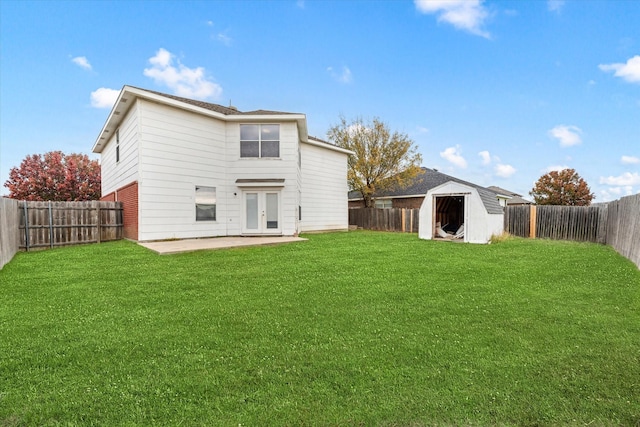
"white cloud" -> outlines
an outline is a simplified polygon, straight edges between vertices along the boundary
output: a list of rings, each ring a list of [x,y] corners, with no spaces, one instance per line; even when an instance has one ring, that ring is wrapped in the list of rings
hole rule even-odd
[[[548,0],[547,3],[548,10],[552,12],[560,13],[566,3],[565,0]]]
[[[582,130],[576,126],[559,125],[549,130],[549,135],[559,141],[561,146],[566,147],[582,144],[581,136]]]
[[[121,91],[113,89],[102,87],[92,92],[91,93],[91,103],[92,107],[97,108],[112,108],[118,97]]]
[[[615,186],[629,186],[640,185],[640,174],[636,172],[632,173],[626,172],[621,175],[616,177],[612,176],[606,177],[600,177],[600,184],[603,184]]]
[[[83,56],[80,56],[72,58],[72,62],[84,69],[88,70],[92,70],[92,67],[87,58]]]
[[[454,165],[461,168],[467,168],[467,162],[460,154],[459,150],[459,146],[454,146],[456,147],[451,147],[447,148],[442,152],[440,152],[440,156]]]
[[[190,98],[203,99],[218,99],[222,93],[222,87],[206,78],[204,67],[190,68],[186,67],[177,60],[177,66],[173,65],[174,59],[174,55],[162,47],[153,57],[149,58],[150,68],[145,68],[143,74],[151,78],[158,84],[166,86],[172,90],[176,95]]]
[[[614,200],[619,198],[623,196],[626,196],[634,194],[633,187],[631,186],[626,186],[622,187],[611,187],[605,190],[601,190],[600,193],[601,194],[600,199],[601,201],[606,202]]]
[[[487,38],[491,35],[482,28],[489,14],[483,4],[484,0],[413,0],[418,11],[425,14],[438,14],[438,20],[451,24],[456,28],[462,30]]]
[[[569,169],[570,167],[566,165],[553,165],[549,166],[545,169],[542,172],[545,174],[550,172],[555,171],[559,172],[565,169]]]
[[[431,131],[427,128],[422,126],[417,126],[416,129],[420,134],[426,134],[430,132]]]
[[[347,84],[351,83],[353,79],[352,74],[349,68],[343,65],[341,72],[338,72],[333,69],[333,67],[328,67],[327,70],[330,74],[333,79],[341,83]]]
[[[296,5],[298,8],[303,9],[305,8],[305,1],[303,0],[297,0]]]
[[[516,169],[510,165],[501,164],[497,164],[494,168],[495,174],[500,177],[504,178],[508,178],[512,176],[516,171]]]
[[[485,165],[489,165],[491,162],[491,157],[489,152],[485,150],[478,153],[478,154],[482,159],[482,164]]]
[[[636,55],[629,59],[628,59],[626,63],[622,63],[602,64],[599,65],[600,70],[607,72],[614,71],[614,76],[622,78],[628,82],[635,83],[640,83],[640,55]]]
[[[623,155],[621,158],[621,163],[624,164],[640,164],[640,158],[639,158],[635,156],[631,156]]]
[[[233,39],[225,33],[219,33],[216,35],[216,39],[220,42],[226,46],[231,46]]]

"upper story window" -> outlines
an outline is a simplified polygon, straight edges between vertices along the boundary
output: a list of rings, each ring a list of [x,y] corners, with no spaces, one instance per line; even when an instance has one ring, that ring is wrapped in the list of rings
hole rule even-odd
[[[279,151],[280,133],[280,124],[242,124],[240,127],[240,158],[278,158],[280,155]]]
[[[120,140],[119,135],[119,129],[117,129],[116,132],[116,163],[118,163],[120,159],[120,153],[119,144]]]

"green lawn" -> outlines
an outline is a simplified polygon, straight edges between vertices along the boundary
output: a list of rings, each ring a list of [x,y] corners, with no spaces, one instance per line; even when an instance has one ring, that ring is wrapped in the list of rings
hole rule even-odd
[[[0,273],[0,426],[45,425],[247,425],[341,425],[421,426],[426,425],[640,425],[640,271],[629,261],[602,245],[515,239],[492,245],[471,245],[419,240],[416,235],[367,232],[308,235],[309,241],[281,246],[236,249],[161,256],[126,241],[19,254]]]

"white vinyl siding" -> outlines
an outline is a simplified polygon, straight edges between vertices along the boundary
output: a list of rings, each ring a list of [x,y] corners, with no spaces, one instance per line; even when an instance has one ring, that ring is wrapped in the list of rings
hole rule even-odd
[[[348,219],[347,154],[320,147],[316,145],[302,143],[301,148],[301,163],[302,191],[300,231],[348,230]]]
[[[224,154],[225,146],[225,124],[221,121],[171,107],[140,100],[140,135],[141,142],[139,196],[139,240],[154,240],[170,238],[193,238],[226,235],[226,210],[223,204],[218,203],[215,221],[196,221],[195,208],[195,186],[215,187],[217,199],[224,198],[225,168]]]
[[[232,189],[227,200],[227,206],[230,211],[238,212],[237,219],[229,219],[227,223],[229,235],[238,235],[242,233],[241,214],[243,208],[240,195],[251,187],[240,188],[235,184],[238,179],[254,180],[259,179],[284,179],[284,187],[280,187],[282,232],[283,235],[293,235],[297,232],[298,190],[298,149],[299,139],[297,126],[295,122],[280,123],[280,158],[239,158],[240,148],[240,123],[227,123],[227,170],[228,184]]]
[[[116,133],[114,132],[101,154],[101,177],[102,195],[104,196],[126,185],[138,180],[138,112],[137,105],[134,105],[127,113],[118,129],[120,143],[116,145]],[[119,153],[120,161],[116,163],[116,147],[119,147]]]

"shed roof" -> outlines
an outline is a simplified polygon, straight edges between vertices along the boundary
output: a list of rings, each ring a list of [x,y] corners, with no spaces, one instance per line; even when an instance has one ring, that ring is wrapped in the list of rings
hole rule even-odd
[[[447,175],[436,170],[423,167],[421,172],[410,184],[403,188],[398,188],[377,192],[373,198],[383,198],[406,197],[414,196],[417,197],[425,196],[428,191],[447,182],[452,181],[472,187],[477,190],[488,213],[493,214],[503,214],[503,209],[498,200],[497,193],[487,188]],[[360,193],[352,190],[349,194],[349,199],[361,199]]]

